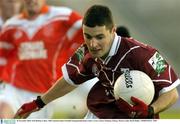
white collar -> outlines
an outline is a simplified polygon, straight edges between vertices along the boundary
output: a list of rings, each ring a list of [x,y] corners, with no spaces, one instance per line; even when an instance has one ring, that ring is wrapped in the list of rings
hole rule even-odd
[[[112,56],[116,54],[119,47],[121,41],[121,37],[119,36],[115,33],[115,36],[111,47],[109,53],[107,57]]]
[[[104,60],[101,59],[102,62],[106,64],[108,63],[112,56],[114,56],[117,52],[120,45],[121,39],[122,38],[115,33],[115,36],[112,44],[108,55]]]

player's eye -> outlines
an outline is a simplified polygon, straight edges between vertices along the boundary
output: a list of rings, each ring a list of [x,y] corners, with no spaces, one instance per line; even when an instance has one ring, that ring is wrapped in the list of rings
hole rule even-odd
[[[85,35],[85,38],[91,40],[93,38],[89,35]]]
[[[96,36],[97,41],[98,40],[101,40],[105,37],[101,35],[102,36]]]

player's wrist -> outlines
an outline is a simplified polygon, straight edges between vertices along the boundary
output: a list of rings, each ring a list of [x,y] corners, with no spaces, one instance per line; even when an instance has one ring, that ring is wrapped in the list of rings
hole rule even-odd
[[[153,118],[154,114],[154,108],[153,107],[149,105],[148,108],[148,118]]]
[[[42,108],[46,105],[41,98],[41,96],[37,96],[37,100],[36,98],[35,103],[37,104],[38,108]]]

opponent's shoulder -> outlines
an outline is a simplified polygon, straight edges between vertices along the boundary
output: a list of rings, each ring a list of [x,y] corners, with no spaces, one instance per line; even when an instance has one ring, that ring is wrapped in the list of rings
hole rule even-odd
[[[24,23],[23,19],[21,18],[21,14],[17,14],[19,15],[16,15],[8,19],[2,26],[1,30],[2,34],[6,32],[6,31],[10,31],[9,30],[18,28],[22,23]]]
[[[12,25],[17,25],[20,20],[20,14],[16,15],[10,18],[4,23],[3,27],[9,26]]]
[[[50,6],[50,14],[53,15],[57,16],[58,15],[70,15],[72,11],[72,9],[67,7],[61,6],[62,7],[57,6],[59,7],[55,6]]]

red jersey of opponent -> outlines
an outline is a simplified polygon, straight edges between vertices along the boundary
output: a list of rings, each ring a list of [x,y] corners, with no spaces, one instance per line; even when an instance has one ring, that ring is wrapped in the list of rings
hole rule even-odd
[[[171,66],[167,63],[157,50],[147,45],[141,43],[131,38],[123,38],[116,35],[112,45],[108,56],[103,60],[96,58],[95,57],[94,62],[90,60],[91,62],[84,64],[85,59],[89,53],[86,45],[81,46],[65,65],[62,67],[63,75],[66,81],[71,84],[76,85],[80,84],[94,77],[98,77],[99,81],[92,87],[88,95],[87,100],[87,104],[90,111],[95,115],[100,118],[130,118],[125,114],[115,105],[115,100],[114,96],[113,91],[114,84],[117,78],[123,73],[128,70],[139,70],[144,72],[150,76],[153,81],[155,88],[155,96],[153,101],[157,99],[160,94],[171,90],[180,84],[180,80],[179,80]],[[155,118],[159,116],[155,115]]]
[[[62,75],[61,71],[61,67],[73,53],[80,45],[82,43],[83,39],[81,25],[82,20],[80,15],[68,8],[64,7],[52,7],[44,6],[42,9],[42,13],[39,14],[39,16],[32,20],[28,20],[24,13],[14,17],[7,21],[2,29],[0,40],[0,56],[4,59],[4,63],[2,63],[2,66],[5,66],[1,77],[4,81],[10,83],[16,87],[30,91],[42,93],[48,90],[57,79]]]

